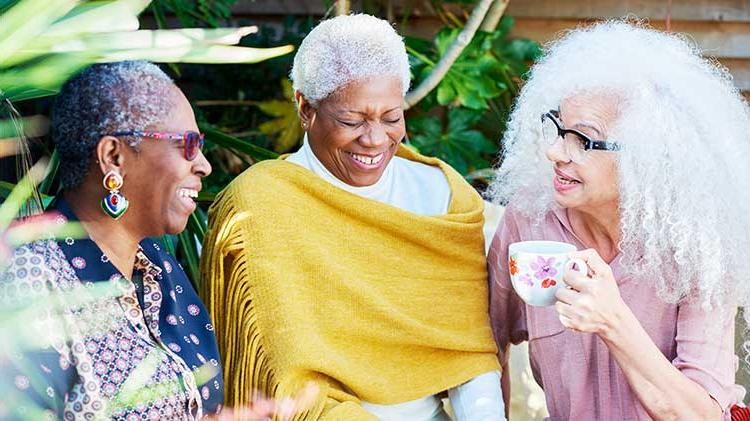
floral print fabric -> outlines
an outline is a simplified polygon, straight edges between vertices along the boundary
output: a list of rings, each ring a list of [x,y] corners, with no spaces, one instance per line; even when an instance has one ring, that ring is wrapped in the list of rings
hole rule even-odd
[[[94,242],[88,239],[74,240],[69,238],[61,241],[41,241],[19,248],[16,252],[10,268],[0,275],[0,301],[10,305],[36,300],[47,300],[58,305],[48,305],[32,322],[34,331],[46,332],[40,340],[41,348],[24,352],[11,364],[0,364],[1,383],[11,382],[11,387],[22,396],[31,400],[53,418],[69,420],[109,418],[119,420],[167,419],[182,420],[200,419],[203,415],[219,412],[223,398],[223,382],[219,365],[220,360],[212,325],[204,307],[179,264],[153,240],[143,240],[137,253],[132,281],[126,280]],[[209,368],[212,378],[200,385],[193,372],[200,367]],[[56,208],[68,221],[76,219],[67,204],[59,200]],[[6,401],[5,407],[26,404],[23,399],[18,402]],[[108,289],[96,289],[103,285],[111,285]],[[0,420],[4,406],[0,403]]]

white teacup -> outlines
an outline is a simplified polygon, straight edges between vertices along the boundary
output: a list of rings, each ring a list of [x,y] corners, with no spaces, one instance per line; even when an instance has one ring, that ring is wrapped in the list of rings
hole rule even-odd
[[[558,288],[567,287],[563,279],[565,271],[572,270],[583,275],[587,274],[587,266],[583,260],[577,258],[569,259],[568,254],[576,250],[576,246],[566,243],[551,241],[526,241],[509,244],[509,271],[514,289],[521,299],[531,306],[549,306],[555,303],[555,293]]]

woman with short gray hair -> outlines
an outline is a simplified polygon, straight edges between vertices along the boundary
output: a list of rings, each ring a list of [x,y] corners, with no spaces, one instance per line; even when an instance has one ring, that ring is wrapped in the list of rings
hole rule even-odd
[[[302,148],[284,159],[256,164],[232,182],[218,197],[211,209],[203,259],[204,297],[217,322],[217,335],[227,374],[235,376],[226,393],[232,405],[248,402],[256,389],[273,397],[284,397],[306,380],[319,384],[324,392],[317,404],[297,420],[447,420],[439,395],[447,391],[457,420],[504,420],[497,360],[487,312],[488,295],[482,228],[483,201],[455,170],[437,159],[424,157],[400,146],[405,134],[403,99],[410,82],[408,58],[403,41],[388,22],[368,15],[339,16],[321,23],[302,41],[291,72],[300,119],[306,134]]]
[[[25,354],[18,365],[37,372],[22,371],[12,376],[15,390],[34,401],[56,419],[74,420],[103,419],[164,419],[197,420],[219,411],[223,400],[223,383],[213,327],[205,309],[180,265],[153,237],[181,233],[196,205],[194,200],[201,188],[201,178],[211,173],[211,166],[201,152],[203,142],[189,102],[169,77],[153,64],[139,61],[94,65],[64,84],[55,104],[51,131],[59,155],[62,190],[50,208],[59,214],[60,221],[80,221],[89,238],[40,241],[18,248],[10,267],[0,279],[0,301],[17,303],[36,299],[61,300],[60,312],[36,327],[43,333],[43,349]],[[16,417],[32,413],[19,399],[8,406]],[[90,288],[109,283],[118,293],[98,296]],[[194,370],[205,365],[211,378],[199,384]],[[143,382],[134,401],[130,388]]]

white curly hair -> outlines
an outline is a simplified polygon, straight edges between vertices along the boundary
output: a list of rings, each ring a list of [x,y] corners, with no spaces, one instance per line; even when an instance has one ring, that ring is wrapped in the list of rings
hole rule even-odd
[[[393,75],[401,81],[402,95],[408,91],[410,82],[410,73],[408,57],[402,37],[395,30],[388,21],[366,14],[342,15],[321,22],[304,38],[294,58],[293,66],[290,73],[294,90],[301,93],[312,105],[325,98],[348,83],[374,76]]]
[[[502,163],[488,192],[497,203],[508,203],[529,217],[538,218],[554,207],[552,185],[552,164],[544,157],[545,143],[540,138],[540,114],[557,108],[562,100],[576,94],[606,90],[622,101],[618,118],[608,137],[624,147],[617,153],[622,238],[619,245],[629,272],[654,280],[663,299],[674,303],[686,298],[699,299],[705,309],[731,301],[743,306],[750,304],[750,163],[750,118],[747,105],[725,68],[703,58],[695,44],[684,37],[647,28],[642,23],[614,20],[572,30],[546,47],[545,54],[533,68],[513,111],[503,141]]]

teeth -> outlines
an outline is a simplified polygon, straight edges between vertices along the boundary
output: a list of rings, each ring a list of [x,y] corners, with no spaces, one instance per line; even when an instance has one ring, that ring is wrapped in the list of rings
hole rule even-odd
[[[367,165],[374,165],[378,163],[382,160],[384,155],[383,153],[379,154],[374,157],[369,157],[367,156],[350,153],[351,156],[356,160]]]
[[[178,196],[182,197],[197,198],[198,196],[198,191],[192,189],[182,188],[178,190]]]
[[[573,184],[577,184],[578,182],[573,180],[569,180],[561,177],[562,176],[557,176],[557,180],[562,184],[568,185]]]

